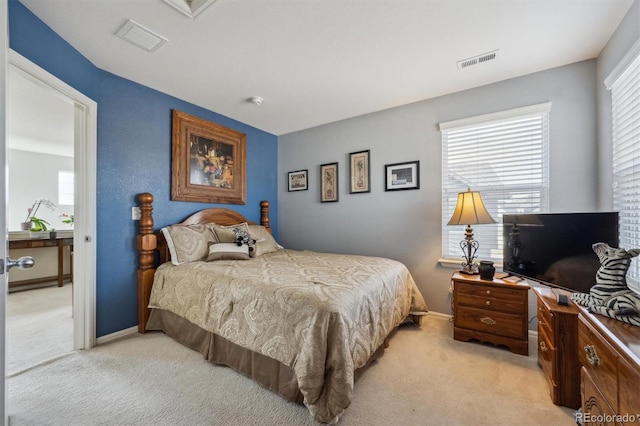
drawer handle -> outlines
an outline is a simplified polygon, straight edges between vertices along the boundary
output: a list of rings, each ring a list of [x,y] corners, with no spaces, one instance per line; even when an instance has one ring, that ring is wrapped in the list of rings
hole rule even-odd
[[[496,324],[496,321],[492,319],[489,317],[483,317],[479,319],[481,320],[480,321],[486,325],[487,325],[491,326]]]
[[[491,295],[491,290],[486,290],[486,294],[489,295]]]
[[[595,347],[592,345],[588,345],[584,347],[584,349],[586,354],[587,360],[591,366],[597,367],[601,365],[600,359],[597,354],[596,351]]]
[[[541,352],[547,352],[548,350],[548,349],[545,342],[543,341],[542,340],[539,344],[539,345]]]
[[[539,324],[543,326],[546,326],[546,323],[543,321],[539,321]]]
[[[487,306],[490,306],[491,302],[487,300],[485,303]]]

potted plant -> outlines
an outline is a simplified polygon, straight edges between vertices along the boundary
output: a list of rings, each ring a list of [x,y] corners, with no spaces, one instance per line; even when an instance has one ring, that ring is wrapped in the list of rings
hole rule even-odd
[[[25,221],[21,223],[21,230],[28,230],[32,232],[41,232],[47,230],[46,226],[49,223],[34,216],[37,212],[41,205],[43,205],[53,211],[57,208],[56,204],[49,200],[44,198],[36,200],[33,204],[32,207],[27,209],[28,213]],[[45,225],[44,229],[41,229],[43,224]]]
[[[72,227],[74,226],[74,214],[68,214],[64,213],[59,217],[64,217],[64,220],[63,218],[62,223],[64,223]]]
[[[43,232],[48,230],[48,225],[51,225],[46,220],[39,218],[35,217],[31,217],[31,225],[30,231],[35,232]]]

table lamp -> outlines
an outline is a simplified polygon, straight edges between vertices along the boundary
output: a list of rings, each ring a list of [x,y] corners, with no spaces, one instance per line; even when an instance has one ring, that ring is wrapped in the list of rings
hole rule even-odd
[[[478,264],[475,260],[475,254],[478,250],[479,244],[473,237],[473,230],[471,225],[496,223],[494,219],[489,214],[482,200],[480,193],[469,189],[465,192],[459,192],[456,206],[451,218],[446,225],[466,225],[465,234],[465,239],[460,242],[460,246],[463,252],[464,258],[461,272],[465,274],[478,274]]]

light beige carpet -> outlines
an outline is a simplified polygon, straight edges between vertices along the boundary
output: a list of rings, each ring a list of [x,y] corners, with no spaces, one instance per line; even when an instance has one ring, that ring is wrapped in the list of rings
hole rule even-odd
[[[72,291],[72,285],[67,283],[62,287],[52,286],[9,293],[7,301],[7,375],[11,376],[39,364],[72,352],[73,346]]]
[[[65,357],[8,379],[8,410],[11,425],[317,425],[304,407],[285,400],[230,369],[206,363],[199,354],[178,344],[162,334],[154,333],[129,337]],[[373,363],[357,383],[352,403],[339,422],[346,425],[573,425],[573,410],[552,405],[547,385],[534,357],[516,355],[504,350],[478,344],[457,342],[452,339],[452,324],[445,319],[428,315],[420,329],[409,326],[396,333],[383,357]]]

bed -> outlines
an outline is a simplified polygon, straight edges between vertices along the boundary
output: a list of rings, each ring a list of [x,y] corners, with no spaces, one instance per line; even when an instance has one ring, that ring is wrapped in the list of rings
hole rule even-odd
[[[210,362],[229,366],[289,400],[304,404],[317,421],[334,424],[351,402],[355,380],[368,364],[382,354],[392,333],[404,322],[418,324],[427,307],[410,273],[402,263],[384,258],[289,250],[278,245],[270,234],[268,201],[260,202],[261,224],[255,224],[233,210],[218,208],[199,211],[178,224],[164,227],[160,233],[154,229],[152,195],[145,193],[137,195],[141,213],[137,243],[139,253],[138,292],[139,332],[162,331],[179,342],[201,353]],[[238,246],[230,239],[245,228],[251,236],[250,247]],[[179,251],[181,245],[188,246],[190,251]],[[181,237],[184,233],[189,235],[184,245]],[[231,246],[240,247],[241,255]]]

